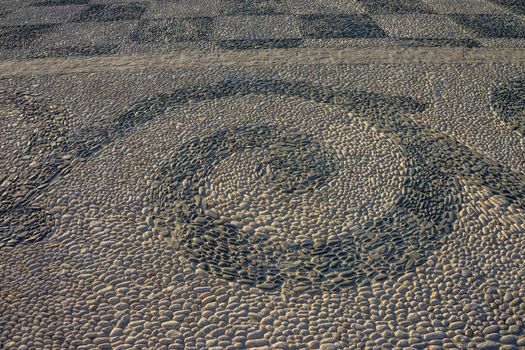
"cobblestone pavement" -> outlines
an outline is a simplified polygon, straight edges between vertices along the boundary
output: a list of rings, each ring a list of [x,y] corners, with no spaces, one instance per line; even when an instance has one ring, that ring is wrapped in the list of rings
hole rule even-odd
[[[0,0],[0,349],[525,349],[525,50],[525,4],[511,0],[168,0],[121,2],[102,0]]]

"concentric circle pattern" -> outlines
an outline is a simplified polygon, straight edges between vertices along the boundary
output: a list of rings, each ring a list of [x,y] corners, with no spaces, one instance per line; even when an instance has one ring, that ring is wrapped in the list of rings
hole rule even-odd
[[[216,211],[207,209],[205,177],[210,176],[217,164],[236,153],[251,150],[264,150],[266,155],[257,162],[254,170],[258,180],[270,188],[274,188],[273,193],[281,192],[292,195],[302,195],[316,190],[324,186],[337,169],[337,160],[332,153],[310,137],[297,132],[286,133],[278,127],[270,126],[246,126],[230,129],[222,130],[202,139],[196,138],[184,144],[176,153],[176,160],[162,169],[161,176],[165,180],[158,191],[163,210],[162,216],[173,229],[178,230],[183,242],[194,255],[204,260],[213,259],[216,267],[221,267],[222,276],[237,276],[244,279],[247,284],[263,280],[268,285],[272,283],[282,283],[283,277],[278,272],[275,266],[279,261],[274,257],[285,252],[271,251],[273,247],[268,247],[259,251],[253,229],[248,226],[243,228],[220,219]]]

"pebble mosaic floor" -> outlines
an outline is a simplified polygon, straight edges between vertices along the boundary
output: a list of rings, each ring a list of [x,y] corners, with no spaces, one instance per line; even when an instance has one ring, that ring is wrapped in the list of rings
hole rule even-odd
[[[98,0],[28,0],[0,2],[0,349],[525,349],[525,50],[525,4],[510,0],[263,0],[168,0],[121,2]]]

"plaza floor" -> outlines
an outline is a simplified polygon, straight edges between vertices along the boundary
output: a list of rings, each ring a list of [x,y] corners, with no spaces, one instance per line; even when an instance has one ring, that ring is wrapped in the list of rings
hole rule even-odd
[[[120,2],[101,0],[0,0],[0,349],[521,349],[525,348],[525,45],[525,5],[512,0],[261,0],[167,0]]]

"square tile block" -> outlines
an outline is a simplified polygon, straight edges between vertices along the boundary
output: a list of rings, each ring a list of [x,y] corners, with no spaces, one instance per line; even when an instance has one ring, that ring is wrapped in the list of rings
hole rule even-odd
[[[323,0],[325,1],[317,0],[290,0],[290,9],[291,13],[296,15],[317,14],[363,14],[366,12],[363,5],[359,4],[357,0]]]
[[[48,24],[42,24],[40,25],[28,25],[14,26],[0,27],[0,48],[5,49],[13,49],[26,48],[33,44],[33,42],[39,38],[44,34],[56,28],[56,25]]]
[[[86,9],[86,5],[69,5],[65,6],[41,7],[22,7],[6,16],[2,21],[2,25],[25,25],[48,24],[64,23],[69,21],[73,17],[82,11]]]
[[[419,0],[427,5],[431,8],[433,12],[441,14],[452,14],[456,13],[461,14],[481,14],[485,13],[487,14],[504,13],[501,8],[493,4],[487,0]]]
[[[70,23],[62,25],[58,29],[43,36],[40,47],[45,48],[80,47],[86,47],[106,45],[122,45],[120,44],[131,42],[130,38],[137,28],[138,21],[122,21],[118,22],[111,22],[95,23],[91,22],[79,23]]]
[[[236,50],[259,49],[277,49],[294,48],[298,47],[302,44],[303,40],[296,38],[285,38],[283,39],[241,39],[227,40],[219,41],[216,43],[219,48],[227,50]]]
[[[489,0],[492,2],[503,7],[508,9],[513,12],[520,15],[525,15],[525,1],[521,0]]]
[[[387,36],[383,29],[379,26],[370,18],[364,15],[305,15],[300,17],[301,21],[301,30],[304,38],[314,38],[318,39],[327,38],[378,38]]]
[[[56,6],[75,5],[80,5],[89,4],[90,0],[37,0],[31,5],[34,6]]]
[[[525,23],[523,19],[518,16],[512,15],[482,14],[475,15],[459,14],[453,14],[455,15],[450,15],[456,22],[471,30],[479,37],[498,38],[525,38]]]
[[[145,5],[137,3],[130,3],[128,4],[93,4],[73,18],[72,22],[88,22],[93,21],[97,22],[104,21],[118,21],[139,19],[146,9]]]
[[[373,15],[372,18],[389,36],[397,38],[466,38],[470,37],[468,30],[461,26],[445,15],[417,14],[402,14],[400,15]]]
[[[179,0],[177,1],[159,1],[150,4],[143,16],[143,18],[171,18],[194,17],[209,17],[217,15],[217,1],[213,0]]]
[[[423,3],[416,0],[358,0],[358,2],[364,6],[367,13],[372,14],[393,14],[416,13],[431,13],[432,11],[430,7]]]
[[[218,11],[219,15],[271,15],[286,14],[290,13],[288,1],[284,0],[220,0],[219,2]]]
[[[137,42],[147,43],[154,42],[170,42],[191,41],[208,40],[212,29],[213,18],[209,17],[196,17],[192,18],[164,19],[145,20],[140,23],[138,28],[132,36],[132,39]]]
[[[280,38],[297,38],[301,37],[301,33],[299,25],[294,16],[226,16],[216,18],[214,24],[214,39],[219,40],[244,39],[257,39]]]

